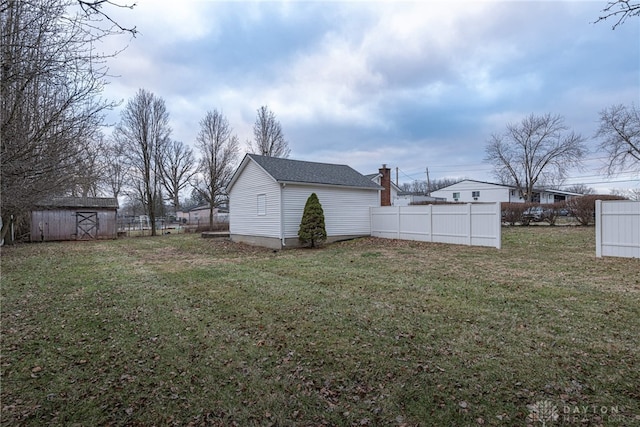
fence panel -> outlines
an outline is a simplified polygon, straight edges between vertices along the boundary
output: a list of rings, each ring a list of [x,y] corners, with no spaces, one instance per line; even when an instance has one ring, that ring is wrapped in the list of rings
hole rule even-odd
[[[596,200],[596,257],[610,256],[636,258],[640,258],[640,201],[604,201]]]
[[[487,246],[501,248],[501,215],[499,203],[478,203],[476,204],[455,204],[379,207],[371,208],[371,235],[377,237],[480,246]]]

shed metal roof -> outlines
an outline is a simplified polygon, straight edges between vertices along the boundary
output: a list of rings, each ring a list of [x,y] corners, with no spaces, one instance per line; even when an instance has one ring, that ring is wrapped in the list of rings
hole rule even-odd
[[[364,188],[374,190],[380,190],[383,188],[372,181],[349,166],[345,165],[311,162],[264,156],[253,154],[246,154],[278,182],[285,183],[303,183],[329,185],[360,188]]]
[[[36,205],[37,207],[44,208],[81,208],[104,209],[118,209],[119,205],[116,198],[100,198],[78,197],[55,197],[42,201]]]

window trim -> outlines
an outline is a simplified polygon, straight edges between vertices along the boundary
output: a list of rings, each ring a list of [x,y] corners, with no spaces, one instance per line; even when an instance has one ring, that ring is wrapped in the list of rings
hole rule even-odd
[[[257,216],[266,216],[267,214],[267,201],[265,192],[260,194],[257,194]]]

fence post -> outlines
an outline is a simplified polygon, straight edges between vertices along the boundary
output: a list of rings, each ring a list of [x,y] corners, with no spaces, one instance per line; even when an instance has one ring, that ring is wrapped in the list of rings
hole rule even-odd
[[[596,247],[596,257],[602,257],[602,200],[595,200],[595,213]]]
[[[429,237],[429,241],[433,243],[433,204],[429,204],[431,205],[428,205],[428,217]]]
[[[501,249],[501,241],[502,219],[502,214],[501,205],[500,201],[495,203],[496,208],[497,228],[496,238],[497,240],[496,245],[495,245],[497,249]]]
[[[467,207],[468,227],[468,239],[467,243],[470,247],[472,244],[472,205],[471,203],[467,203]]]
[[[394,208],[398,209],[397,210],[397,215],[396,213],[397,221],[397,239],[400,239],[401,232],[400,227],[401,229],[401,219],[400,210],[400,206],[398,206]]]

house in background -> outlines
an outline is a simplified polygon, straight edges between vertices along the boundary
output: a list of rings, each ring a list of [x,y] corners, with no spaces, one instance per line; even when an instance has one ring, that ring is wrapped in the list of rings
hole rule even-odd
[[[186,210],[180,210],[176,211],[176,218],[179,223],[190,225],[195,225],[208,224],[210,215],[210,205],[202,205]],[[225,208],[214,208],[214,222],[220,223],[220,222],[228,222],[228,210]]]
[[[515,186],[506,185],[472,180],[467,179],[440,189],[431,193],[433,197],[443,198],[450,202],[500,202],[523,203],[526,202],[521,196]],[[573,197],[581,196],[580,194],[558,190],[542,189],[534,189],[533,202],[544,204],[549,204],[557,202],[565,201]]]
[[[346,165],[309,162],[247,154],[235,172],[228,186],[230,235],[232,240],[276,249],[299,246],[298,231],[306,201],[312,193],[316,193],[323,207],[328,242],[370,235],[370,207],[380,206],[383,187]]]
[[[414,204],[421,204],[427,202],[431,202],[444,201],[444,199],[437,198],[425,195],[424,193],[402,191],[391,179],[391,171],[384,163],[378,173],[365,175],[368,178],[377,184],[385,187],[381,194],[381,202],[380,206],[408,206]],[[385,196],[388,194],[388,198]]]
[[[384,163],[378,172],[379,173],[364,175],[378,185],[384,188],[380,195],[381,199],[380,202],[380,206],[387,206],[396,205],[395,202],[398,198],[398,195],[401,191],[399,187],[391,180],[391,170]]]
[[[420,192],[408,192],[402,191],[397,193],[397,195],[393,203],[394,206],[407,206],[415,204],[424,204],[434,202],[443,202],[447,200],[443,200],[445,199],[426,195]]]
[[[95,198],[59,197],[40,202],[31,212],[30,241],[90,240],[101,239],[117,239],[117,219],[118,201],[114,198]]]

